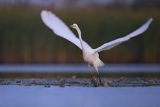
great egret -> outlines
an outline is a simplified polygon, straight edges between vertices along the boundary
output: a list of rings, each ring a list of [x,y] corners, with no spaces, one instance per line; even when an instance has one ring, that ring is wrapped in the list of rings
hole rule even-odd
[[[82,50],[83,56],[84,61],[88,63],[88,65],[93,66],[97,73],[99,78],[100,84],[101,82],[100,75],[98,69],[98,67],[103,66],[104,64],[100,59],[98,53],[104,50],[108,50],[130,39],[131,38],[139,35],[146,31],[149,26],[151,23],[153,19],[151,18],[144,24],[136,30],[133,32],[125,36],[112,41],[104,44],[99,47],[94,49],[89,46],[83,39],[82,41],[81,32],[77,24],[74,24],[70,26],[75,29],[78,33],[79,38],[78,39],[61,19],[60,19],[54,14],[50,11],[44,10],[42,10],[41,15],[42,20],[46,26],[50,28],[55,34],[65,39],[66,39],[74,44]]]

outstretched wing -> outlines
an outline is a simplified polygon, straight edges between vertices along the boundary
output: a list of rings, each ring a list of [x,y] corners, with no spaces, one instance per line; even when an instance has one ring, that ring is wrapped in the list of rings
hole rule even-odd
[[[104,50],[108,50],[126,41],[133,37],[137,36],[141,34],[146,31],[149,26],[153,20],[151,17],[148,21],[136,30],[133,32],[129,34],[128,35],[121,38],[119,38],[110,42],[106,43],[95,49],[94,50],[95,52],[99,52]]]
[[[79,40],[67,26],[65,23],[54,14],[51,12],[46,10],[42,10],[41,15],[42,20],[46,26],[50,28],[52,30],[53,30],[54,33],[59,36],[66,39],[74,44],[81,49],[82,49],[81,45]],[[84,40],[83,43],[85,46],[85,47],[90,48],[91,48]]]

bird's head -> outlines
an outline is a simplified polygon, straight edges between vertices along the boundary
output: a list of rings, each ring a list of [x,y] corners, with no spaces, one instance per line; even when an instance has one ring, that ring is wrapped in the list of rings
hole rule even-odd
[[[73,24],[69,26],[73,28],[79,33],[77,34],[81,35],[81,32],[77,24],[73,23],[75,24]]]
[[[75,24],[73,24],[69,26],[75,29],[78,28],[78,25],[74,23]]]

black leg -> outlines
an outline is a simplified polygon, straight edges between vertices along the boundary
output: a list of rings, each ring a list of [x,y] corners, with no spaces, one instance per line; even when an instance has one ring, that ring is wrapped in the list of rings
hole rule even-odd
[[[102,85],[102,77],[100,73],[98,71],[97,76],[98,76],[100,85]]]
[[[88,64],[88,66],[90,69],[89,70],[91,74],[91,78],[95,77],[94,76],[93,73],[91,69],[91,66]]]
[[[94,74],[90,68],[91,77],[92,79],[91,78],[91,83],[92,83],[94,87],[98,87],[99,85],[99,83],[94,75]],[[90,66],[89,65],[89,67],[90,67]]]

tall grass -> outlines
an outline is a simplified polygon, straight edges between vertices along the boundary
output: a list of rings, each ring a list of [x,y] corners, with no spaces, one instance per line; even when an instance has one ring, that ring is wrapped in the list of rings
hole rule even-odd
[[[144,23],[149,17],[153,17],[154,20],[150,27],[144,34],[118,46],[113,49],[109,51],[101,52],[100,56],[105,62],[122,63],[133,63],[137,62],[152,63],[160,63],[160,30],[160,14],[158,9],[146,10],[131,10],[95,9],[57,9],[51,8],[52,11],[58,15],[61,19],[65,21],[67,25],[74,23],[74,22],[78,24],[82,31],[83,39],[87,41],[93,48],[95,48],[102,44],[106,42],[117,38],[125,35],[131,32]],[[7,8],[2,6],[0,9],[0,63],[77,63],[82,62],[81,52],[78,48],[67,41],[54,35],[42,22],[40,18],[40,13],[41,9],[25,7],[11,7]],[[76,34],[74,30],[72,31]]]

